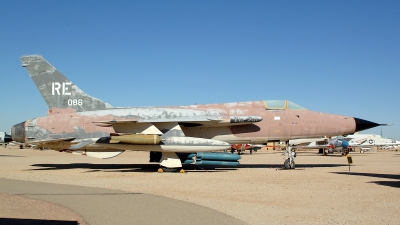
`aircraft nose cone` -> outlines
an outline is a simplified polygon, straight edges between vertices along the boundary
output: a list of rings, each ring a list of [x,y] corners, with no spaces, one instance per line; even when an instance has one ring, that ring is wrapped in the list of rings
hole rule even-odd
[[[356,132],[368,129],[382,125],[374,122],[373,122],[357,118],[354,117],[355,123],[356,123],[356,127],[355,132]]]

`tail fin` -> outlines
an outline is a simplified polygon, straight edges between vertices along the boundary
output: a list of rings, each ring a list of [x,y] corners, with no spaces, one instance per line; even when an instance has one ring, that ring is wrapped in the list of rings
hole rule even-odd
[[[77,112],[90,111],[113,108],[110,104],[104,102],[96,98],[90,96],[85,93],[63,75],[42,57],[38,55],[30,55],[19,58],[22,62],[22,67],[25,67],[28,73],[34,82],[41,94],[50,109],[56,108],[63,109],[71,108]]]

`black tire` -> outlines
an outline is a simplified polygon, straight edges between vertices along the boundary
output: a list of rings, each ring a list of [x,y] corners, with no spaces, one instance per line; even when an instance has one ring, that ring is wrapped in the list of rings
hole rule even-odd
[[[182,168],[168,168],[164,167],[161,169],[165,172],[177,172]]]
[[[286,159],[284,163],[284,168],[287,169],[295,169],[295,163],[292,159],[292,163],[290,163],[290,159]]]

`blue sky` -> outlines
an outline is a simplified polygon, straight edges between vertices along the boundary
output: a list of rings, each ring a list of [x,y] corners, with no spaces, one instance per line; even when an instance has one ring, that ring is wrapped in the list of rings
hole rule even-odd
[[[400,1],[221,1],[93,1],[6,1],[0,1],[0,51],[2,87],[0,93],[2,97],[0,131],[9,131],[11,126],[27,119],[46,115],[47,107],[19,60],[20,56],[28,54],[40,54],[83,90],[87,93],[115,106],[162,106],[277,99],[288,99],[310,110],[352,116],[380,123],[396,124],[390,127],[376,128],[361,132],[379,134],[400,140],[400,89]]]

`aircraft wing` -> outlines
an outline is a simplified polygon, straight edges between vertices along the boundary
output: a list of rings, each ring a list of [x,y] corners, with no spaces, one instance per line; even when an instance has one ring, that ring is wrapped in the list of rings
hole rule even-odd
[[[309,144],[311,145],[294,145],[295,148],[300,149],[325,149],[330,147],[330,145],[326,144],[321,145],[315,144],[316,145]]]
[[[61,142],[64,142],[69,143],[77,138],[73,137],[68,137],[66,138],[48,139],[39,140],[31,141],[27,140],[29,141],[23,143],[15,141],[10,142],[10,144],[14,145],[27,146],[38,149],[42,147],[44,147],[44,145],[53,144],[57,144]]]
[[[68,137],[66,138],[49,139],[48,139],[33,141],[29,141],[23,144],[34,145],[42,145],[51,143],[66,142],[70,142],[76,139],[75,137]]]
[[[262,117],[258,116],[253,116],[247,115],[249,116],[231,116],[227,119],[224,119],[219,116],[215,116],[193,117],[181,117],[153,119],[139,119],[135,120],[105,121],[101,121],[93,122],[101,126],[109,126],[113,124],[119,124],[126,123],[124,124],[145,123],[162,123],[175,122],[181,124],[185,126],[185,124],[191,124],[187,126],[195,124],[199,126],[205,126],[209,127],[218,126],[231,126],[240,125],[251,124],[262,121]]]
[[[98,138],[93,138],[85,139],[78,141],[73,141],[77,138],[73,137],[68,137],[66,138],[50,139],[34,141],[23,143],[23,145],[33,146],[34,148],[38,149],[43,147],[53,149],[59,151],[71,153],[80,155],[84,155],[92,157],[105,159],[114,157],[120,154],[126,150],[120,149],[111,148],[107,146],[105,147],[97,147],[91,148],[90,145],[94,145]],[[66,148],[61,150],[53,147],[56,147],[64,146]],[[87,151],[87,148],[90,148],[90,151]]]
[[[222,118],[219,116],[205,116],[203,117],[181,117],[153,119],[122,120],[118,121],[117,120],[111,121],[98,121],[94,122],[97,126],[106,127],[110,127],[112,126],[117,133],[132,133],[155,134],[163,134],[158,130],[163,126],[168,123],[178,124],[179,126],[186,127],[216,127],[233,126],[251,124],[262,121],[262,117],[258,116],[231,116],[227,118]]]
[[[379,145],[377,144],[350,144],[349,142],[349,148],[364,148],[362,147],[366,148],[375,147]]]

